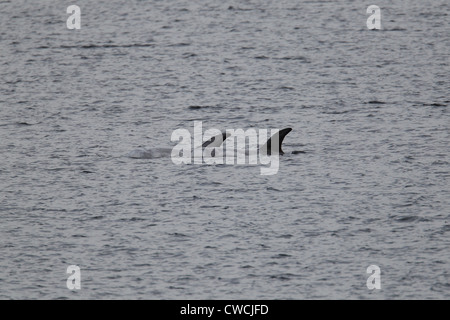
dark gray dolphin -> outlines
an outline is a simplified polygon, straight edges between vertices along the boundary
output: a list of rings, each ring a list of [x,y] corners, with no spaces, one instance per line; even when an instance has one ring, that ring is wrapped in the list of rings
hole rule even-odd
[[[287,128],[280,130],[271,136],[264,145],[259,148],[260,153],[262,152],[266,154],[267,155],[272,155],[272,151],[275,154],[279,154],[281,155],[285,153],[282,149],[282,143],[286,135],[291,131],[292,131],[292,128]],[[274,145],[275,149],[276,150],[272,150],[272,145]]]

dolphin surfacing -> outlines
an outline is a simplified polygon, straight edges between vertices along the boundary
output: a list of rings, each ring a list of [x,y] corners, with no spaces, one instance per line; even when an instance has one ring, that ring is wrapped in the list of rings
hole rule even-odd
[[[285,137],[288,133],[292,131],[292,128],[286,128],[281,130],[280,130],[271,136],[264,145],[259,148],[260,153],[264,153],[267,155],[271,155],[272,153],[281,155],[285,153],[282,149],[282,144]],[[275,150],[272,150],[272,143],[276,147]]]
[[[141,148],[130,151],[127,155],[129,158],[140,159],[153,159],[170,157],[172,154],[173,148],[150,148],[148,149]],[[223,141],[231,135],[228,133],[224,132],[220,134],[212,137],[208,140],[203,143],[201,147],[202,151],[206,148],[213,149],[211,154],[214,158],[215,151],[214,148],[218,148],[222,146]]]
[[[282,143],[287,134],[293,130],[289,127],[278,131],[271,136],[263,145],[258,147],[257,150],[260,154],[269,156],[272,155],[282,155],[286,153],[282,149]],[[152,159],[168,157],[172,156],[173,148],[152,148],[148,149],[141,148],[130,151],[127,155],[128,157],[136,159]],[[213,150],[210,154],[213,158],[215,155],[215,148],[220,148],[226,139],[234,135],[228,132],[222,132],[206,141],[199,147],[193,150],[194,158],[197,153],[195,150],[200,149],[198,154],[203,155],[204,149]],[[245,149],[246,153],[249,151]]]

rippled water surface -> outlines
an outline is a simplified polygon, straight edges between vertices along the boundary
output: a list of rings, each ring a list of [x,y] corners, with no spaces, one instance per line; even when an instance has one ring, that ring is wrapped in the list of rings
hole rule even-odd
[[[0,299],[425,299],[448,299],[450,295],[450,170],[449,1],[381,1],[370,3],[355,1],[101,1],[16,1],[0,1]],[[172,148],[171,132],[182,127],[192,132],[194,121],[202,121],[203,129],[294,128],[285,139],[278,174],[260,176],[260,165],[175,165],[170,158],[132,159],[125,155],[138,148]],[[81,7],[81,30],[68,30],[66,7],[72,3]],[[366,9],[371,3],[381,7],[381,30],[368,30]],[[66,286],[68,265],[80,266],[82,289],[71,291]],[[367,289],[368,265],[377,265],[381,270],[381,289]]]

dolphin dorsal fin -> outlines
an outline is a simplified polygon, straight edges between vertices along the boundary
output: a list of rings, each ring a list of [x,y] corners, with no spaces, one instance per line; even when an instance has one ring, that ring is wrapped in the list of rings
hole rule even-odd
[[[224,140],[228,138],[230,135],[229,133],[225,133],[225,132],[213,137],[206,141],[202,144],[202,148],[208,147],[212,148],[216,148],[221,146]]]
[[[285,137],[292,129],[293,128],[287,128],[280,130],[271,136],[263,146],[258,149],[268,155],[271,155],[272,149],[271,151],[272,145],[272,143],[278,144],[278,154],[284,154],[283,150],[282,149],[282,143]]]

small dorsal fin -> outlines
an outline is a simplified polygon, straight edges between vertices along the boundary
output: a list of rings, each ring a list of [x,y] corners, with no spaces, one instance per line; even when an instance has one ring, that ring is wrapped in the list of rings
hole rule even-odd
[[[260,151],[262,151],[268,155],[271,155],[272,149],[271,151],[272,145],[273,141],[274,142],[279,145],[278,146],[278,154],[284,154],[283,150],[282,149],[282,143],[285,137],[292,129],[293,128],[287,128],[280,130],[271,136],[267,141],[261,148],[260,146]]]
[[[213,137],[206,141],[202,144],[202,148],[208,147],[215,148],[220,147],[225,139],[227,139],[230,135],[231,134],[225,132],[221,134]]]

